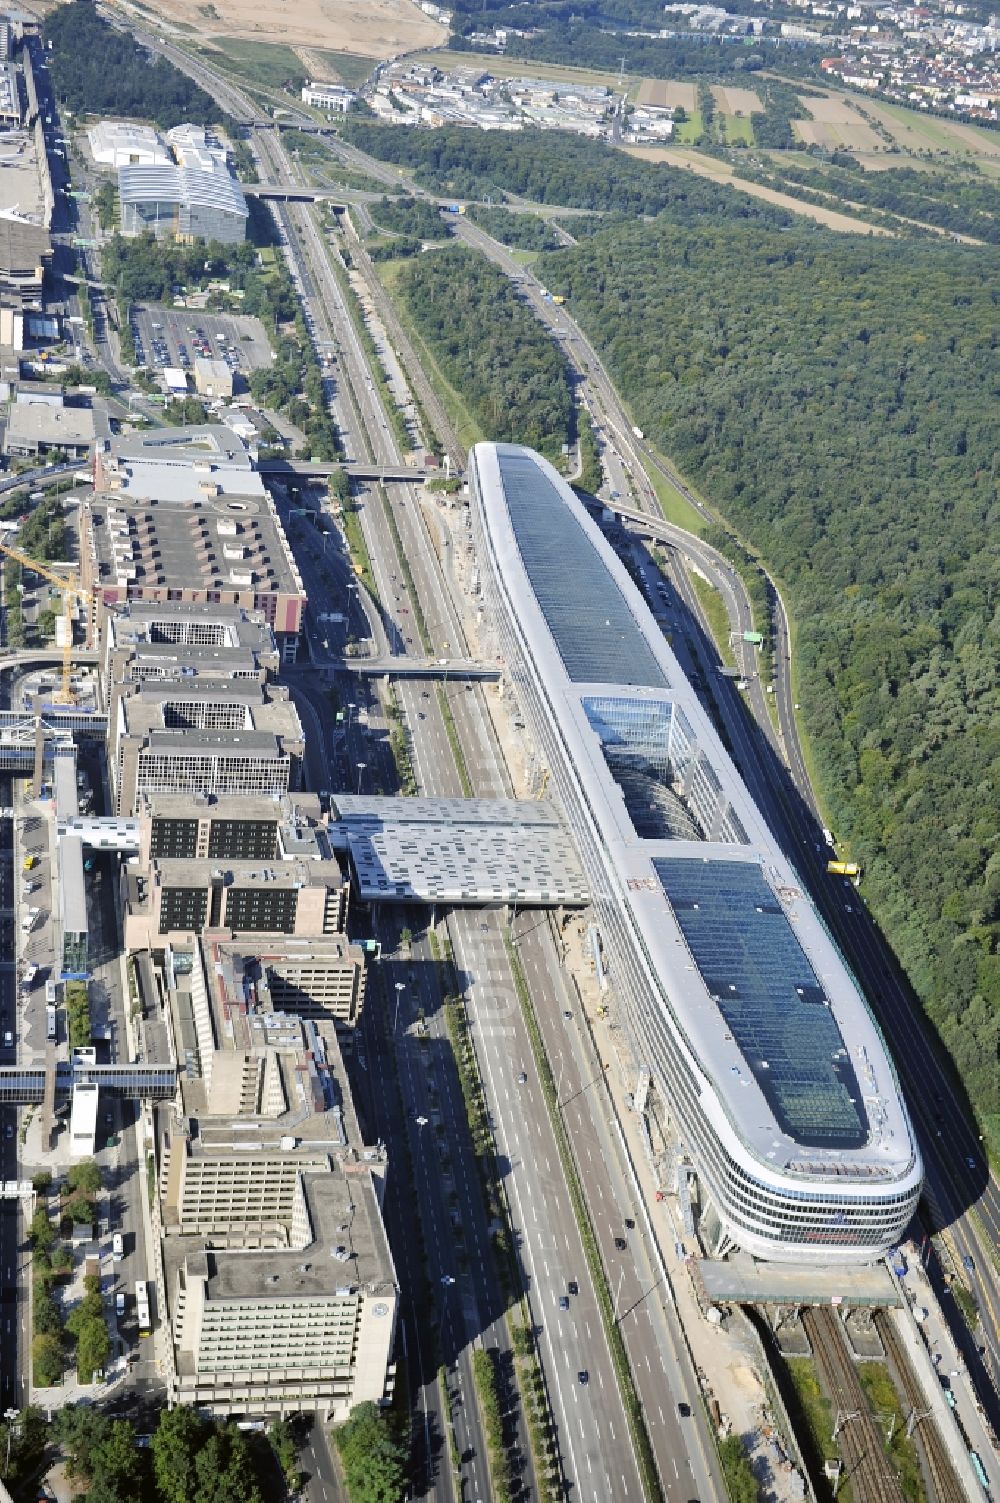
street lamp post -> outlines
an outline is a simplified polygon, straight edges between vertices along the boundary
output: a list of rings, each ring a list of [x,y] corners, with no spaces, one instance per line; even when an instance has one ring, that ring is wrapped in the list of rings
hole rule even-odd
[[[10,1456],[14,1421],[18,1419],[20,1411],[12,1407],[8,1407],[4,1412],[4,1418],[7,1425],[7,1439],[6,1458],[4,1472],[5,1477],[9,1472]]]
[[[360,797],[363,772],[367,764],[361,760],[356,763],[358,774],[357,793]]]
[[[405,989],[405,983],[398,981],[395,985],[396,998],[393,1029],[393,1035],[397,1032],[398,1017],[401,995]]]

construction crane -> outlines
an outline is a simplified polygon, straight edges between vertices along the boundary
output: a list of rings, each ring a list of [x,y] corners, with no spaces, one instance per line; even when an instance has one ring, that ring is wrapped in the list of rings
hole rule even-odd
[[[62,575],[46,564],[40,562],[7,543],[0,542],[0,553],[11,558],[23,567],[46,579],[62,592],[65,633],[62,649],[62,671],[60,687],[53,696],[54,703],[71,704],[75,702],[70,683],[73,642],[72,625],[72,609],[74,600],[78,600],[89,605],[92,592],[83,586],[76,574]]]

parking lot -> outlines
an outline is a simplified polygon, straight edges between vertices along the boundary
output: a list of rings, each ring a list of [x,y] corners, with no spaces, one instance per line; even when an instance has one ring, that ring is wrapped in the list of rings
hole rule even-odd
[[[131,323],[138,361],[152,370],[161,370],[168,367],[192,370],[197,357],[225,360],[237,376],[271,363],[271,352],[264,329],[258,319],[247,316],[190,309],[174,309],[152,304],[136,304],[131,310]]]

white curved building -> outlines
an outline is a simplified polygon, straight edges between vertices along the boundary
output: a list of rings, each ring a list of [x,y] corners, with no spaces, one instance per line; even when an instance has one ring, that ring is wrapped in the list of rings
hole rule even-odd
[[[872,1262],[900,1237],[915,1209],[923,1178],[920,1156],[885,1043],[837,947],[761,816],[637,588],[581,504],[548,462],[527,448],[480,443],[470,456],[470,485],[485,617],[523,712],[564,804],[590,880],[609,975],[640,1068],[646,1068],[673,1122],[707,1241],[718,1250],[732,1242],[764,1260],[831,1263]]]

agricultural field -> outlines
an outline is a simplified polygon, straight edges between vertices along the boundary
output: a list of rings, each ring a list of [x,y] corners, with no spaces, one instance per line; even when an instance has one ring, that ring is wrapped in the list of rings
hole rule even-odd
[[[712,90],[719,112],[728,116],[747,116],[763,112],[763,106],[756,92],[751,89],[727,86],[713,86]]]
[[[667,163],[672,166],[691,170],[697,174],[751,195],[843,233],[870,235],[884,235],[892,232],[883,228],[874,226],[851,215],[833,208],[808,203],[791,195],[734,176],[731,168],[727,163],[694,150],[686,151],[670,147],[623,147],[628,154],[647,161]]]
[[[693,82],[672,81],[644,78],[639,86],[635,99],[636,105],[670,109],[683,108],[689,115],[695,111],[697,104],[697,89]]]
[[[918,153],[931,152],[1000,163],[1000,135],[962,122],[940,118],[892,104],[865,99],[863,109],[889,131],[902,151]]]
[[[159,0],[157,16],[167,23],[200,35],[201,39],[240,38],[259,43],[276,45],[281,49],[316,48],[368,58],[388,58],[444,41],[444,29],[425,15],[412,0],[355,0],[349,7],[334,0],[273,0],[265,6],[246,0]],[[309,70],[300,63],[297,72],[304,73]]]
[[[850,151],[875,152],[886,149],[885,143],[845,96],[829,95],[823,97],[803,97],[801,102],[812,118],[793,120],[792,126],[795,137],[808,146],[818,146],[830,151],[841,149]]]

